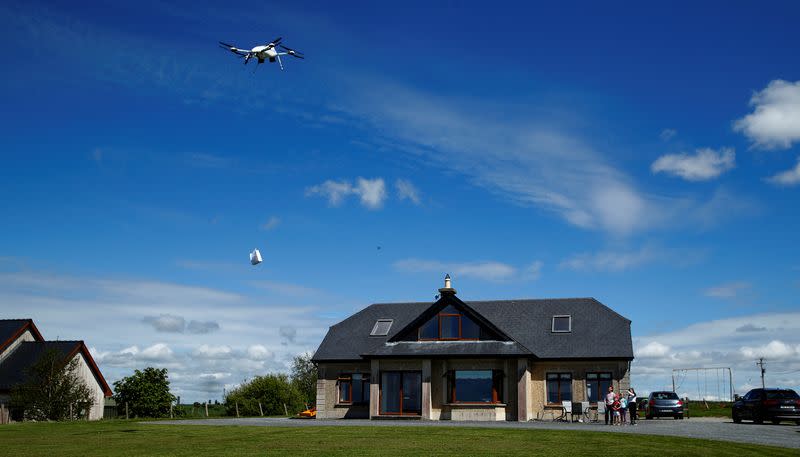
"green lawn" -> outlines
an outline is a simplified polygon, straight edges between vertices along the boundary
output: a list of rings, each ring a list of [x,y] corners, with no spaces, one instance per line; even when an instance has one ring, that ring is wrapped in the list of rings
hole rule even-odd
[[[117,421],[58,423],[26,423],[0,426],[0,456],[196,456],[333,455],[387,455],[406,456],[455,455],[462,456],[485,455],[531,455],[570,456],[593,455],[636,456],[649,455],[702,456],[799,456],[800,452],[789,449],[681,438],[578,431],[529,430],[434,427],[427,428],[393,427],[273,427],[145,425],[132,421]]]
[[[732,403],[728,402],[709,402],[705,403],[701,401],[690,401],[688,406],[689,408],[689,417],[724,417],[731,418],[731,409]]]

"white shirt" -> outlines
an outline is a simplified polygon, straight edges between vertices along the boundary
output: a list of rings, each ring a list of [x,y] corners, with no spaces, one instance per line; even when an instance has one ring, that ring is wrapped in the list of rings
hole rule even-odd
[[[610,392],[606,394],[605,400],[606,404],[610,406],[611,405],[614,403],[615,394],[612,392]]]

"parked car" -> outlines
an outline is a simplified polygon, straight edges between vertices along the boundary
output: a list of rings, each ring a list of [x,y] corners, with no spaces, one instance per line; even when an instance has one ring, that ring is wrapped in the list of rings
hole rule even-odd
[[[646,403],[644,412],[646,419],[651,419],[655,417],[672,417],[676,419],[684,419],[684,407],[683,402],[675,392],[665,391],[658,391],[656,392],[651,392]]]
[[[740,423],[742,419],[748,419],[758,424],[768,421],[777,424],[785,420],[794,422],[800,426],[800,397],[793,389],[763,388],[751,389],[744,397],[739,397],[732,407],[732,418],[734,423]]]

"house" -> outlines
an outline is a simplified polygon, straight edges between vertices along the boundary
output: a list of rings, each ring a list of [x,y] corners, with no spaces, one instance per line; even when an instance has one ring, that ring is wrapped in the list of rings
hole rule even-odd
[[[94,393],[94,404],[88,414],[88,419],[95,420],[103,418],[104,398],[111,396],[112,392],[83,341],[45,341],[43,337],[31,319],[5,319],[0,321],[0,403],[7,407],[10,402],[10,394],[12,387],[25,382],[27,369],[38,361],[40,357],[48,351],[53,350],[62,355],[65,364],[74,359],[78,359],[78,374]]]
[[[611,384],[617,391],[629,388],[629,370],[633,356],[630,321],[593,298],[535,299],[492,301],[461,301],[448,276],[436,302],[373,304],[331,327],[313,357],[318,369],[317,396],[317,417],[321,419],[342,418],[416,418],[427,420],[525,421],[541,417],[565,401],[596,403]]]

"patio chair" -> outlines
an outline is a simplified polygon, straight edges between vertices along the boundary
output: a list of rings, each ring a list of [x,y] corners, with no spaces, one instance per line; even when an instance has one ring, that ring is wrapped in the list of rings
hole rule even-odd
[[[573,418],[572,409],[572,401],[562,401],[561,404],[562,411],[561,416],[556,420],[566,422],[571,422]],[[569,420],[566,418],[569,414]]]
[[[590,422],[590,402],[586,401],[582,401],[584,402],[580,402],[581,415],[581,419],[585,422]]]
[[[598,401],[597,404],[597,412],[595,418],[595,422],[599,422],[601,416],[605,416],[606,408],[606,404],[602,401]]]

